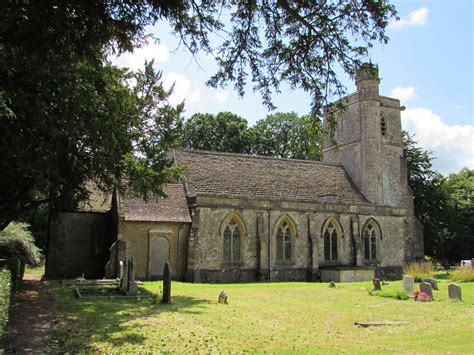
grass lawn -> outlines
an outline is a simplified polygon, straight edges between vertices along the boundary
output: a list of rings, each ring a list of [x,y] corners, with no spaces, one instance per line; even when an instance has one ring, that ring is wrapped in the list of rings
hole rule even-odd
[[[189,352],[193,351],[212,352],[268,351],[273,352],[348,352],[465,353],[474,352],[474,283],[462,283],[463,302],[447,300],[447,280],[439,280],[440,291],[434,291],[435,302],[427,303],[415,302],[411,299],[404,301],[368,295],[372,283],[337,284],[337,288],[329,288],[327,283],[273,283],[218,285],[181,283],[173,282],[171,305],[152,304],[151,299],[131,300],[78,300],[73,294],[73,287],[51,282],[50,286],[55,296],[57,307],[63,317],[60,327],[60,343],[68,351],[134,352],[152,351],[171,352]],[[406,321],[404,325],[362,328],[354,325],[355,321]],[[162,282],[145,282],[141,292],[159,292]],[[226,305],[216,303],[221,290],[226,290],[230,302]],[[384,290],[401,288],[401,280],[383,286]]]

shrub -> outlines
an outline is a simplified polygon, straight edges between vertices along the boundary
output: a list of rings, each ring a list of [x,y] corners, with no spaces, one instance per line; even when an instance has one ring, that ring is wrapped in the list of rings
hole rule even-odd
[[[400,290],[382,290],[375,293],[374,294],[378,296],[389,298],[392,298],[400,300],[405,300],[409,299],[409,295],[405,292]]]
[[[4,329],[6,325],[8,318],[11,292],[10,291],[10,282],[11,276],[9,270],[0,271],[0,339],[3,338],[4,333]],[[2,352],[5,350],[0,348],[0,352],[4,353]]]
[[[409,264],[404,267],[404,272],[406,275],[410,275],[414,276],[416,282],[421,282],[422,278],[427,277],[432,277],[432,276],[434,272],[434,264],[430,261],[422,261],[420,262],[413,262]]]
[[[463,266],[458,268],[451,274],[451,278],[453,281],[464,282],[474,282],[474,269],[470,266]]]
[[[41,259],[41,253],[37,246],[35,245],[33,237],[28,229],[29,225],[25,223],[12,222],[2,231],[0,231],[0,256],[7,258],[15,257],[21,260],[23,264],[29,264],[33,266],[37,266]]]

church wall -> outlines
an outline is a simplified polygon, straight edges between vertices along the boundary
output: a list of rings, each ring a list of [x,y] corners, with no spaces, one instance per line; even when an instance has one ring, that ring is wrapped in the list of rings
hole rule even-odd
[[[187,252],[188,240],[190,225],[186,224],[159,222],[143,222],[123,221],[119,222],[118,239],[125,242],[126,246],[125,258],[134,258],[136,279],[148,280],[154,278],[150,271],[152,261],[150,251],[150,239],[161,237],[166,238],[169,243],[169,257],[172,273],[172,277],[176,279],[184,279],[187,266]]]
[[[318,276],[318,267],[333,266],[372,266],[377,267],[378,275],[392,277],[400,275],[404,259],[405,219],[406,209],[364,204],[350,206],[333,203],[322,203],[267,201],[256,199],[241,199],[207,196],[198,198],[193,217],[192,241],[195,252],[192,256],[194,262],[189,264],[187,280],[197,282],[243,282],[291,280],[311,280]],[[231,213],[238,215],[245,225],[245,235],[242,241],[240,263],[227,263],[223,261],[223,250],[222,221]],[[375,264],[367,264],[363,258],[363,242],[360,235],[365,223],[370,217],[374,218],[382,230],[382,239],[378,241],[378,255],[380,260]],[[293,222],[296,229],[296,235],[293,240],[291,261],[276,261],[276,229],[279,219],[287,217]],[[332,261],[324,261],[324,244],[322,236],[322,227],[330,216],[340,224],[341,232],[338,241],[339,259]],[[354,219],[358,220],[357,228],[352,227]]]

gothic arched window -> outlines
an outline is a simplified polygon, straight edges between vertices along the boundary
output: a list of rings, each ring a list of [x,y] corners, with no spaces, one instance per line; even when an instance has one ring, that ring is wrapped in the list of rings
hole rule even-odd
[[[337,260],[339,259],[339,254],[338,250],[339,238],[342,236],[341,229],[337,221],[331,218],[325,224],[322,235],[323,239],[324,255],[324,260],[328,261]]]
[[[364,259],[370,261],[376,261],[378,257],[377,248],[378,239],[380,238],[381,234],[377,223],[373,220],[369,220],[365,225],[363,229],[362,235],[364,243]]]
[[[237,216],[231,216],[230,218],[226,218],[222,233],[223,237],[223,260],[227,262],[237,262],[241,260],[241,240],[243,233],[243,224],[239,221]]]
[[[278,225],[276,232],[276,261],[292,261],[292,243],[295,232],[294,228],[289,222],[286,218],[283,218]]]

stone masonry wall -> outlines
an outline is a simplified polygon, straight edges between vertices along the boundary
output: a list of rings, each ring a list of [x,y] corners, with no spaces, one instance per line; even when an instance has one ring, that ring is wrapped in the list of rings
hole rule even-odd
[[[318,270],[319,266],[367,266],[363,256],[363,243],[361,237],[361,230],[368,219],[373,218],[383,231],[381,237],[377,242],[379,261],[368,265],[380,268],[389,267],[401,268],[404,262],[405,225],[406,213],[405,209],[368,205],[342,205],[331,203],[322,203],[267,201],[255,199],[241,199],[205,196],[197,198],[193,221],[189,258],[187,280],[198,282],[249,282],[258,280],[310,280],[319,274]],[[223,239],[221,231],[222,222],[231,212],[241,217],[245,227],[245,233],[242,237],[241,263],[227,264],[223,261]],[[276,262],[275,229],[279,220],[283,216],[289,217],[296,227],[296,234],[292,246],[293,257],[290,262]],[[323,225],[330,216],[339,222],[342,230],[338,243],[339,259],[335,261],[324,261],[322,231]]]

